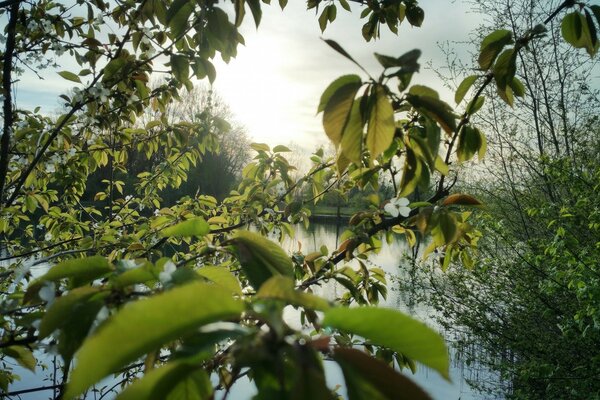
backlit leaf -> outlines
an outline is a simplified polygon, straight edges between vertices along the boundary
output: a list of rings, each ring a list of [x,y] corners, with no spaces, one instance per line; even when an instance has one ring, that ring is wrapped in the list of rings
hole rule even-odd
[[[57,73],[63,78],[67,80],[72,81],[77,83],[81,83],[79,76],[74,73],[67,71],[62,71]]]
[[[326,311],[322,322],[323,326],[333,328],[345,332],[361,336],[373,344],[383,346],[407,356],[437,371],[445,378],[449,380],[449,358],[447,349],[442,336],[424,324],[396,310],[373,307],[358,307],[354,308],[334,308]]]
[[[103,377],[123,367],[129,363],[171,341],[208,323],[236,317],[244,310],[244,304],[232,297],[230,292],[217,286],[199,282],[193,282],[149,298],[130,303],[125,306],[102,325],[100,329],[84,343],[76,355],[77,360],[65,393],[65,398],[70,399],[78,396]]]
[[[395,131],[394,112],[393,108],[387,96],[384,88],[377,85],[374,92],[375,100],[372,107],[369,111],[369,121],[367,131],[366,143],[373,159],[375,158],[389,147],[393,140]]]
[[[250,283],[257,289],[266,281],[271,277],[280,274],[293,278],[294,274],[293,265],[291,259],[283,250],[279,245],[260,235],[252,232],[244,231],[238,231],[235,237],[231,241],[237,251],[238,258],[243,269]]]
[[[309,293],[299,291],[294,288],[294,281],[288,277],[280,275],[276,275],[271,278],[261,286],[256,296],[258,298],[266,298],[282,300],[291,305],[304,307],[316,310],[323,311],[329,308],[329,303],[324,299]]]
[[[351,111],[357,92],[362,84],[361,82],[352,82],[340,87],[333,93],[324,109],[323,116],[323,125],[325,132],[336,147],[340,144],[344,130],[349,120]]]
[[[474,84],[478,77],[477,75],[471,75],[473,76],[466,77],[459,85],[456,91],[455,96],[455,101],[457,104],[461,102],[470,88]]]
[[[166,228],[161,231],[161,235],[164,237],[187,237],[196,236],[200,237],[204,236],[210,232],[210,227],[208,223],[201,217],[195,217],[176,224],[172,226]]]
[[[506,45],[513,43],[512,36],[512,31],[501,29],[493,32],[484,38],[481,44],[480,53],[478,60],[480,67],[484,70],[488,70],[492,65],[498,55]]]
[[[338,78],[329,85],[326,89],[321,96],[317,112],[318,113],[324,110],[327,104],[335,92],[342,87],[351,84],[362,84],[361,78],[357,75],[345,75]]]

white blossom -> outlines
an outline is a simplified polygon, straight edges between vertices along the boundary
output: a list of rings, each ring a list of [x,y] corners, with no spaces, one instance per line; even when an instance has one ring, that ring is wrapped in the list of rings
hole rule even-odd
[[[53,235],[49,232],[47,232],[44,237],[45,242],[46,241],[49,241],[53,239]]]
[[[173,274],[177,269],[176,265],[171,261],[167,261],[164,266],[163,271],[164,272],[159,273],[159,278],[160,282],[164,285],[170,283],[172,280],[172,276]]]
[[[41,300],[46,302],[46,308],[49,308],[52,303],[54,302],[56,294],[56,286],[54,282],[46,282],[40,290],[39,289],[38,295]]]
[[[405,217],[409,216],[411,210],[408,206],[410,202],[407,198],[401,197],[403,198],[393,198],[384,206],[384,210],[388,213],[394,217],[398,217],[398,215]]]

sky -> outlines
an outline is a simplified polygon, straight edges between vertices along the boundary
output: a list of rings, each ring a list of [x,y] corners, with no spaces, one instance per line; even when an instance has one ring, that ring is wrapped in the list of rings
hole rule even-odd
[[[406,20],[401,25],[397,36],[384,27],[380,40],[368,43],[362,38],[361,27],[364,21],[359,18],[359,6],[352,3],[352,14],[338,7],[337,19],[322,34],[314,10],[307,11],[305,1],[290,1],[283,12],[274,0],[271,6],[263,5],[263,16],[261,24],[257,30],[249,11],[241,28],[246,44],[238,48],[238,56],[227,65],[216,56],[217,78],[213,89],[231,107],[236,123],[244,126],[251,140],[272,145],[293,143],[308,153],[320,146],[327,146],[327,139],[321,127],[321,115],[315,115],[321,92],[337,77],[347,74],[365,75],[359,68],[331,49],[321,38],[334,39],[374,76],[380,74],[381,68],[373,56],[374,52],[397,57],[415,48],[422,49],[421,72],[413,77],[413,82],[432,86],[441,92],[443,99],[452,104],[452,93],[443,87],[434,70],[425,67],[430,62],[434,69],[443,70],[445,63],[443,52],[437,47],[440,42],[465,41],[481,18],[470,11],[463,1],[423,0],[420,4],[425,10],[425,21],[421,28],[411,27]],[[43,112],[53,113],[58,109],[58,95],[67,91],[71,84],[56,74],[56,70],[39,71],[45,79],[40,81],[28,71],[17,84],[17,98],[20,107],[31,108],[41,104]],[[62,66],[57,70],[69,69],[68,60],[58,59]],[[466,45],[460,44],[455,47],[466,54]]]
[[[383,27],[381,38],[374,42],[366,43],[361,34],[361,27],[364,21],[359,18],[359,12],[348,13],[339,7],[336,20],[321,33],[314,10],[307,11],[303,1],[290,1],[284,12],[277,6],[266,7],[260,27],[257,31],[249,17],[241,28],[247,46],[240,47],[238,56],[228,64],[217,63],[217,78],[214,87],[230,106],[239,122],[244,125],[253,140],[270,144],[286,144],[291,141],[308,151],[328,142],[321,126],[321,115],[315,115],[321,92],[337,77],[347,74],[365,75],[359,68],[331,49],[321,38],[334,39],[374,76],[380,74],[381,68],[373,56],[375,52],[397,57],[415,48],[423,50],[421,72],[413,77],[413,83],[427,84],[439,90],[445,100],[451,103],[453,96],[449,90],[444,90],[435,72],[424,66],[430,61],[435,68],[442,68],[445,62],[444,57],[437,44],[443,41],[465,41],[479,20],[462,2],[424,0],[420,3],[425,10],[425,22],[421,28],[413,28],[405,21],[401,24],[398,36]],[[352,4],[353,11],[359,10],[358,5]],[[460,50],[464,51],[464,45],[460,45]]]

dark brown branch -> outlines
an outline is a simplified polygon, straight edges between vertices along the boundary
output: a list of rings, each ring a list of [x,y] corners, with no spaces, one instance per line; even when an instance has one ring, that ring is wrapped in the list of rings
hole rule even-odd
[[[0,140],[0,206],[4,198],[4,193],[10,155],[9,150],[13,123],[14,119],[12,103],[12,92],[11,88],[12,80],[12,70],[13,58],[15,47],[15,40],[19,3],[15,1],[11,6],[9,19],[7,27],[7,39],[3,62],[3,70],[2,89],[4,97],[3,107],[4,119],[2,136]]]

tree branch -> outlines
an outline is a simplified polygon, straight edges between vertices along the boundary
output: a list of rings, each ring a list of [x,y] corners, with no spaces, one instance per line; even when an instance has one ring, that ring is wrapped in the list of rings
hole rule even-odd
[[[0,140],[0,208],[4,198],[4,193],[10,155],[9,151],[12,129],[14,118],[12,103],[12,89],[11,91],[13,58],[15,47],[15,41],[17,18],[18,16],[19,2],[14,2],[11,6],[9,20],[7,27],[7,39],[3,62],[3,71],[2,88],[4,96],[3,111],[4,115],[4,119],[2,136]]]

